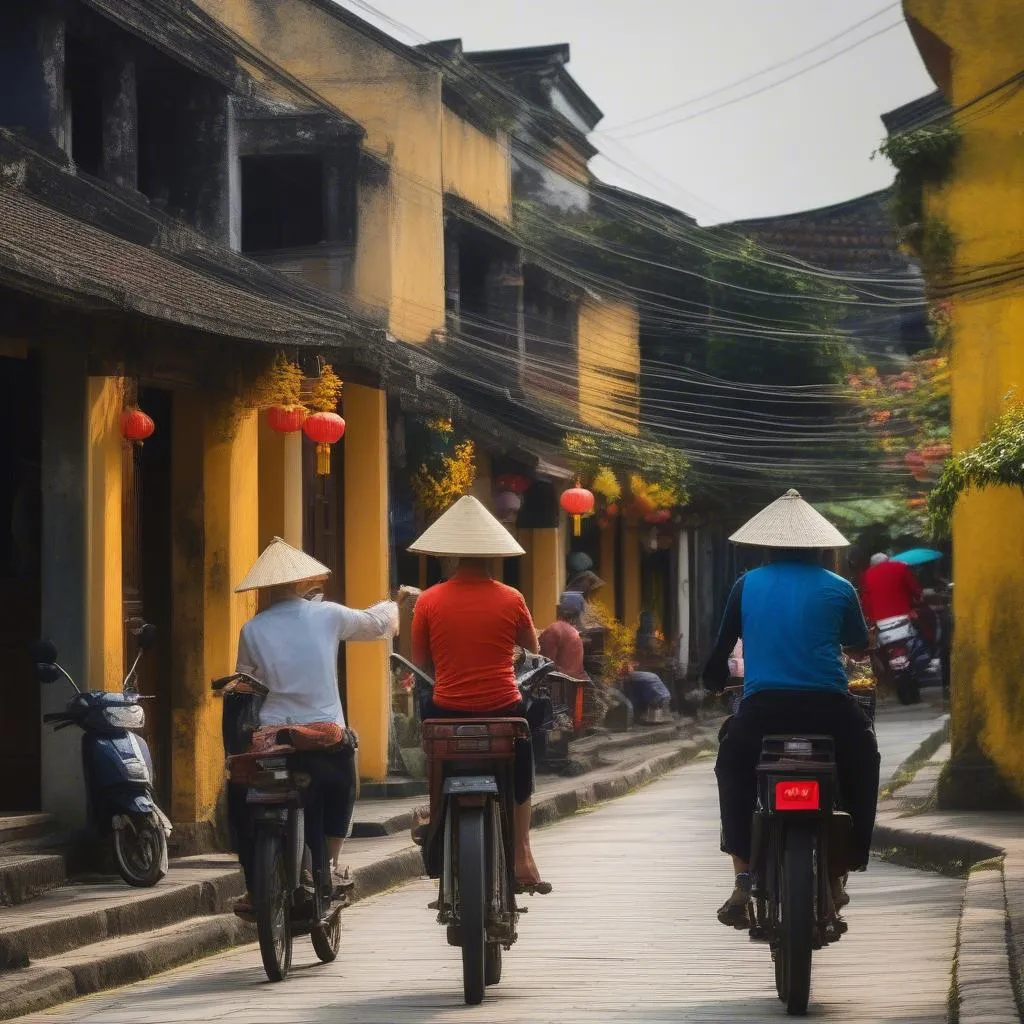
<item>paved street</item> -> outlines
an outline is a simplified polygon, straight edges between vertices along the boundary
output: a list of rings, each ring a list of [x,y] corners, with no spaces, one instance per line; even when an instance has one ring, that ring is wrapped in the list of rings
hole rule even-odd
[[[432,889],[425,880],[360,904],[347,915],[344,948],[335,965],[318,967],[306,939],[297,944],[295,974],[281,986],[266,984],[254,946],[219,956],[135,986],[93,997],[26,1019],[41,1024],[179,1024],[233,1019],[251,1024],[310,1022],[365,1024],[433,1021],[542,1022],[756,1022],[785,1017],[775,996],[768,949],[718,925],[713,914],[730,885],[726,859],[717,853],[718,827],[712,761],[708,756],[637,793],[537,834],[537,858],[557,889],[551,897],[533,899],[521,925],[521,943],[506,957],[504,980],[477,1010],[462,1006],[460,962],[426,908]],[[851,880],[850,934],[816,958],[811,1015],[832,1020],[942,1024],[946,1019],[946,1000],[962,882],[875,862],[870,872]],[[893,713],[879,726],[889,771],[938,725],[936,713],[923,708]]]

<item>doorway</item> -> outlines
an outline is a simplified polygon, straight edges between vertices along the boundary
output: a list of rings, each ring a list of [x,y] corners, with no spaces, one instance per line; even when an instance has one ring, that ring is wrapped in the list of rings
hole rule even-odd
[[[40,694],[29,652],[30,645],[39,638],[41,627],[41,399],[38,361],[32,356],[26,359],[0,358],[0,427],[6,440],[0,447],[0,664],[0,777],[18,782],[7,786],[0,802],[0,813],[39,811],[41,798],[41,753]]]
[[[158,800],[168,807],[171,793],[171,697],[172,689],[171,666],[172,597],[171,574],[171,479],[172,395],[161,389],[142,387],[138,393],[138,404],[155,422],[154,434],[142,444],[124,442],[122,461],[122,532],[124,645],[125,671],[134,659],[138,651],[130,622],[141,619],[157,626],[157,641],[142,660],[139,672],[139,692],[155,699],[145,701],[146,726],[143,734],[153,756]]]

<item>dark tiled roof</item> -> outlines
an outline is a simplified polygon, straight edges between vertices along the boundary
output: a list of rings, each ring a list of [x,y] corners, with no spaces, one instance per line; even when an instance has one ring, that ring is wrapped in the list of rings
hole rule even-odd
[[[950,106],[944,95],[936,89],[933,93],[910,102],[900,107],[881,115],[881,119],[890,135],[909,130],[942,118],[950,113]]]
[[[751,238],[766,248],[791,255],[797,259],[817,266],[838,271],[876,273],[906,272],[910,266],[910,259],[898,249],[897,229],[886,207],[891,190],[883,190],[835,205],[785,215],[734,222],[727,227]]]

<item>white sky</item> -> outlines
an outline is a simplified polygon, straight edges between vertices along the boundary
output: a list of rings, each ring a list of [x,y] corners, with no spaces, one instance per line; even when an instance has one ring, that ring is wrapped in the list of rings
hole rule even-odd
[[[339,0],[345,6],[408,43],[461,36],[467,49],[491,49],[568,42],[571,48],[570,72],[606,115],[591,141],[603,151],[590,165],[601,178],[683,208],[704,223],[785,213],[839,202],[889,185],[893,173],[884,158],[870,159],[883,135],[880,114],[934,90],[902,18],[901,6],[888,0],[501,0]],[[665,117],[634,126],[643,129],[720,104],[799,72],[805,72],[758,95],[664,130],[624,140],[615,129],[730,84],[810,49],[880,11],[884,12],[843,37],[798,60]],[[839,51],[881,30],[880,34],[843,53]]]

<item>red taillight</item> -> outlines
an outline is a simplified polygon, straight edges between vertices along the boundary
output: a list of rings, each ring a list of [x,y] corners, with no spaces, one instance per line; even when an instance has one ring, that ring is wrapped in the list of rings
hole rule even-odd
[[[814,811],[820,809],[820,789],[818,781],[812,780],[802,780],[798,781],[778,781],[775,785],[775,810],[780,811]]]

